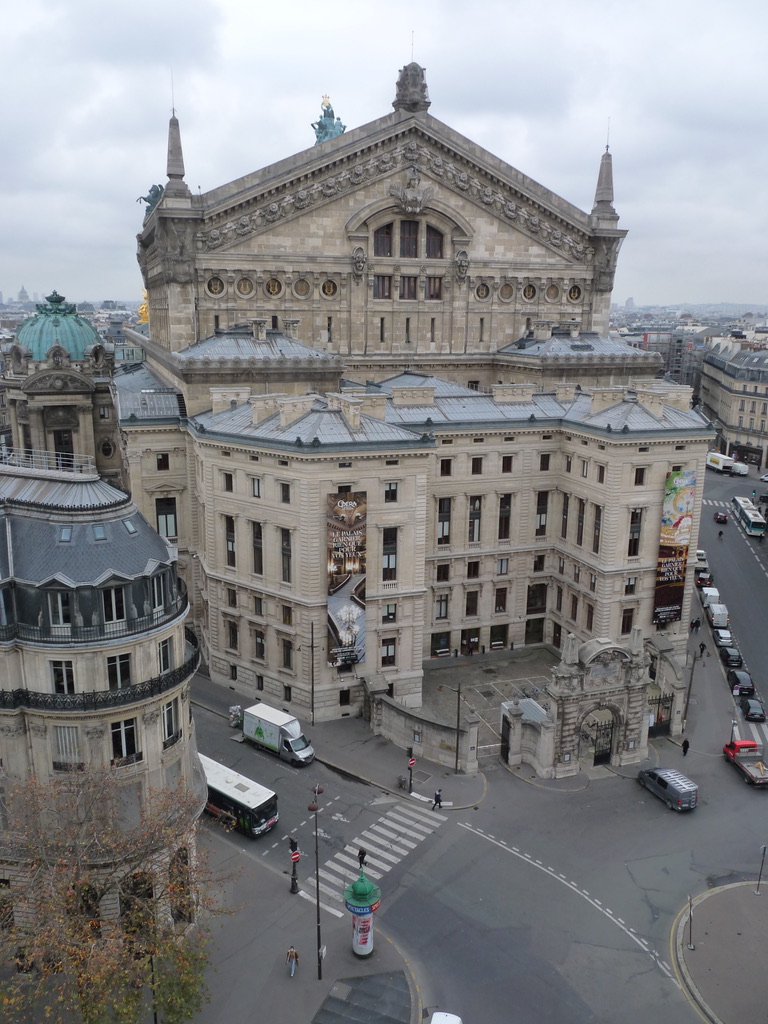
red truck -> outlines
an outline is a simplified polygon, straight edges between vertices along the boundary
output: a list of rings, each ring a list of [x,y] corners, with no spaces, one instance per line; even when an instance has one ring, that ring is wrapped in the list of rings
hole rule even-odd
[[[763,746],[750,739],[742,739],[740,740],[733,740],[723,746],[723,754],[726,760],[732,763],[742,775],[744,781],[750,784],[760,786],[768,786],[768,765],[764,762]]]

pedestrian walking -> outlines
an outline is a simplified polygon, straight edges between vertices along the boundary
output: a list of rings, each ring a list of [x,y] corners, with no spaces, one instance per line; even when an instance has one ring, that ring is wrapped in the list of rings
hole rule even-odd
[[[433,812],[437,808],[442,808],[442,789],[436,789],[434,796],[434,800],[432,808]]]
[[[699,645],[699,649],[700,655],[702,658],[706,650],[706,645],[703,641]]]
[[[696,633],[700,631],[701,621],[699,617],[697,617],[694,624]]]
[[[682,741],[682,749],[683,757],[687,755],[690,745],[687,738]]]
[[[289,965],[291,977],[293,977],[299,961],[299,956],[292,944],[287,951],[286,960],[286,964]]]
[[[364,848],[360,847],[358,853],[358,859],[359,865],[361,869],[366,865],[367,852]]]
[[[695,620],[691,620],[690,625],[690,630],[692,633],[695,629]]]

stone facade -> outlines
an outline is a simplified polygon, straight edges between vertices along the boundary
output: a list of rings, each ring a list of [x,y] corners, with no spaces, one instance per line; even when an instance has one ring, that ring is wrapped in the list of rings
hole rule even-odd
[[[614,207],[611,156],[603,153],[592,212],[583,212],[431,116],[423,69],[411,64],[401,72],[393,113],[197,197],[185,186],[178,121],[171,120],[167,190],[147,213],[138,241],[138,256],[148,294],[149,337],[126,335],[148,353],[145,368],[115,374],[115,396],[131,491],[142,512],[179,548],[179,567],[188,583],[194,617],[210,673],[312,720],[368,712],[370,695],[385,694],[406,710],[420,708],[422,659],[537,643],[561,650],[569,633],[583,643],[600,636],[621,647],[636,629],[681,651],[686,635],[672,623],[652,624],[665,482],[669,474],[687,469],[701,479],[711,431],[691,406],[690,389],[652,380],[660,358],[606,338],[613,273],[623,236]],[[365,507],[365,571],[340,572],[345,549],[329,542],[329,498],[347,495],[353,507]],[[351,585],[346,625],[334,620],[334,585]],[[692,544],[699,528],[701,489],[694,498]],[[678,609],[682,622],[689,614],[690,589]]]
[[[614,208],[611,157],[603,155],[593,210],[588,215],[434,118],[424,105],[396,100],[394,112],[278,163],[196,197],[179,178],[180,144],[177,119],[172,119],[168,185],[161,201],[148,212],[138,243],[138,255],[147,288],[152,346],[175,353],[222,330],[260,317],[315,348],[342,358],[351,374],[377,380],[409,365],[461,382],[478,378],[483,386],[514,380],[496,354],[511,342],[552,328],[607,334],[608,311],[618,251],[625,235]],[[657,361],[634,355],[634,376],[644,358],[646,376]]]

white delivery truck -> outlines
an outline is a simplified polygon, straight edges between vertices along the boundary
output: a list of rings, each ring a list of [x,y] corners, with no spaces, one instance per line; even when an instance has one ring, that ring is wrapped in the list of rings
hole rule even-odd
[[[700,592],[701,602],[703,607],[706,608],[713,604],[721,604],[719,590],[714,587],[701,587]]]
[[[733,472],[734,458],[715,452],[709,452],[706,457],[706,466],[720,473],[725,473],[729,474]]]
[[[297,719],[288,713],[261,703],[243,710],[242,730],[244,738],[274,753],[295,765],[308,765],[314,758],[314,751],[308,739],[303,735],[301,726]]]

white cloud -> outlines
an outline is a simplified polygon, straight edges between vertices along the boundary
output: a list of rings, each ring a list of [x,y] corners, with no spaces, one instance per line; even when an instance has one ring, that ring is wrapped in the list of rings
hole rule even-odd
[[[425,0],[418,5],[393,0],[384,7],[348,0],[318,6],[299,0],[288,6],[241,0],[112,0],[31,0],[4,13],[4,80],[14,85],[0,96],[5,158],[0,164],[0,287],[7,296],[24,284],[30,292],[66,291],[70,299],[139,298],[141,283],[133,252],[143,214],[135,199],[165,177],[167,119],[173,102],[180,117],[188,184],[205,191],[311,146],[321,94],[330,94],[336,112],[351,129],[390,112],[399,68],[413,57],[427,68],[432,114],[582,209],[590,210],[609,120],[617,209],[629,234],[619,261],[614,298],[620,302],[631,294],[637,303],[741,301],[768,306],[762,259],[767,222],[762,172],[768,161],[764,122],[763,45],[768,16],[765,0],[742,0],[725,11],[721,0],[648,0],[635,6],[612,0],[551,0],[546,6],[498,1]]]

